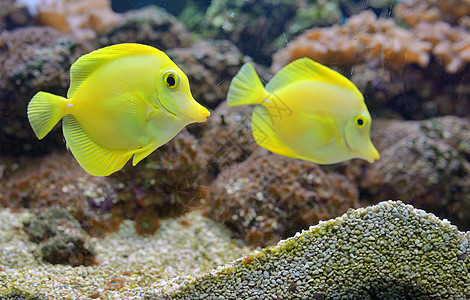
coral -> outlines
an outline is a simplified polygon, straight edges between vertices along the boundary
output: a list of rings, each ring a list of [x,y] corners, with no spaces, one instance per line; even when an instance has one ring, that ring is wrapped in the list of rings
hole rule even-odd
[[[120,15],[113,12],[111,8],[111,2],[108,0],[41,0],[36,3],[35,8],[37,12],[37,17],[39,24],[53,27],[58,30],[65,32],[72,32],[77,39],[91,39],[108,27],[113,25],[121,19]]]
[[[34,20],[30,14],[26,5],[15,0],[3,0],[0,3],[0,32],[3,30],[12,30],[18,27],[34,25]]]
[[[394,9],[394,16],[398,19],[402,20],[413,26],[414,26],[422,22],[431,22],[442,21],[447,22],[453,25],[460,23],[460,20],[470,15],[470,2],[467,0],[415,0],[411,1],[399,1]]]
[[[69,84],[69,68],[84,50],[69,36],[48,27],[26,27],[0,33],[0,87],[0,135],[0,139],[8,142],[0,144],[0,153],[13,156],[25,152],[35,155],[46,152],[52,148],[63,147],[63,141],[62,133],[56,131],[52,134],[48,135],[42,143],[38,141],[28,123],[25,111],[29,101],[36,92],[40,90],[65,95]]]
[[[380,66],[385,65],[390,68],[401,68],[405,65],[412,64],[417,64],[424,68],[428,65],[430,57],[429,52],[432,45],[428,42],[417,39],[411,32],[397,26],[392,19],[377,18],[372,11],[364,11],[347,20],[346,24],[340,26],[336,25],[326,28],[315,28],[308,30],[292,41],[288,43],[287,47],[274,54],[273,58],[272,71],[277,72],[286,64],[298,58],[309,57],[323,64],[337,66],[348,71],[353,65],[366,62],[371,66]]]
[[[128,165],[121,171],[110,176],[116,191],[118,201],[113,205],[129,217],[137,214],[137,220],[141,220],[147,224],[137,224],[139,231],[144,231],[145,227],[153,227],[159,225],[149,224],[145,215],[139,216],[143,213],[158,216],[159,218],[179,215],[202,205],[203,197],[206,191],[207,159],[197,140],[184,129],[172,140],[155,151],[135,167]]]
[[[228,107],[226,103],[222,103],[206,122],[203,127],[203,133],[200,140],[202,148],[208,158],[208,165],[211,167],[209,171],[210,175],[215,178],[219,172],[226,169],[232,165],[243,161],[248,158],[253,151],[258,148],[251,132],[251,123],[252,107],[244,106]]]
[[[244,257],[202,275],[176,279],[170,292],[166,286],[155,286],[154,296],[147,299],[199,299],[209,295],[214,299],[270,299],[274,297],[281,299],[456,299],[467,298],[470,293],[470,257],[469,234],[461,232],[447,221],[399,202],[387,201],[374,206],[349,211],[341,217],[322,223],[279,243],[275,246],[251,253]]]
[[[418,121],[376,120],[373,125],[372,135],[381,154],[381,158],[376,163],[369,165],[360,178],[361,195],[370,201],[377,202],[381,199],[400,199],[415,206],[435,213],[441,217],[446,218],[465,229],[470,228],[470,206],[470,145],[470,120],[449,116],[430,120]]]
[[[190,48],[178,48],[167,51],[167,55],[182,69],[189,78],[193,96],[198,102],[207,107],[214,108],[221,102],[225,100],[231,80],[238,72],[244,61],[243,56],[235,45],[229,41],[225,40],[203,41],[198,43]]]
[[[70,153],[53,153],[46,156],[34,159],[29,158],[9,159],[1,163],[2,174],[0,182],[0,203],[2,207],[21,208],[28,208],[34,211],[39,212],[51,207],[61,207],[74,216],[82,225],[85,229],[97,235],[100,228],[99,224],[106,224],[107,231],[117,228],[123,218],[116,220],[107,214],[116,198],[113,186],[106,178],[92,176],[83,170]]]
[[[394,10],[394,17],[407,23],[412,27],[412,31],[420,40],[431,42],[433,46],[432,51],[433,55],[444,65],[447,73],[452,74],[460,72],[470,61],[470,34],[465,26],[468,22],[468,16],[470,13],[470,2],[465,0],[447,0],[443,1],[429,0],[416,0],[412,1],[403,1],[397,4]]]
[[[158,48],[162,50],[181,47],[187,47],[191,45],[191,41],[189,33],[184,26],[174,17],[163,10],[153,6],[149,6],[138,10],[128,12],[122,15],[122,19],[118,22],[108,27],[97,37],[96,42],[98,44],[97,48],[113,44],[135,42],[150,45]]]
[[[252,246],[263,246],[272,245],[302,229],[319,222],[340,215],[350,208],[358,206],[358,192],[356,187],[347,180],[344,176],[323,171],[318,165],[312,163],[273,154],[269,155],[254,155],[243,162],[223,171],[212,185],[213,189],[208,208],[208,215],[218,221],[223,222],[234,228]]]
[[[448,23],[442,22],[431,23],[421,22],[413,28],[414,34],[422,40],[431,42],[433,45],[432,53],[444,66],[447,73],[450,74],[455,74],[463,70],[466,65],[470,62],[470,34],[467,29],[456,27],[451,27]]]
[[[68,264],[74,266],[95,264],[95,256],[94,248],[91,244],[89,238],[82,228],[79,222],[64,210],[55,208],[51,208],[37,215],[26,221],[24,230],[29,234],[31,240],[39,244],[39,248],[36,254],[42,260],[54,264]]]

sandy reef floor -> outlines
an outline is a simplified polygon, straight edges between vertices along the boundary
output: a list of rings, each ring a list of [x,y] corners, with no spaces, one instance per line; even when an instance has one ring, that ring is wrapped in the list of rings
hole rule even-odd
[[[237,258],[251,251],[242,241],[232,238],[232,234],[227,228],[204,217],[197,211],[175,219],[162,220],[160,229],[152,236],[140,236],[134,231],[133,221],[126,220],[117,232],[110,234],[103,239],[93,238],[99,265],[87,267],[75,267],[37,262],[33,254],[39,245],[29,241],[27,235],[22,229],[22,221],[31,214],[26,211],[14,214],[8,209],[1,209],[0,214],[0,294],[14,287],[33,296],[43,296],[47,299],[140,299],[147,293],[153,293],[153,284],[160,281],[159,286],[165,286],[164,281],[180,276],[198,275]]]

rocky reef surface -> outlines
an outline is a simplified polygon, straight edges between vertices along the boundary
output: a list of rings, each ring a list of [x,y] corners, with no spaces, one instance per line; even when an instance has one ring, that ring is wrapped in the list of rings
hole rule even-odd
[[[157,282],[151,299],[344,299],[418,299],[462,299],[470,297],[470,257],[469,234],[461,232],[449,222],[400,202],[388,201],[377,205],[349,211],[342,216],[319,224],[273,246],[252,253],[202,275],[175,279],[170,282]]]
[[[154,6],[119,14],[112,11],[109,0],[39,0],[36,14],[21,1],[5,0],[0,5],[0,241],[0,299],[148,299],[235,298],[334,299],[347,295],[352,298],[409,299],[469,298],[467,233],[459,232],[446,218],[462,231],[470,229],[470,118],[470,34],[469,1],[461,0],[366,1],[370,7],[366,11],[355,1],[246,1],[186,1],[185,9],[172,15]],[[40,90],[66,95],[70,66],[79,56],[97,48],[120,42],[146,43],[162,50],[187,73],[195,99],[213,111],[206,123],[191,125],[135,167],[129,166],[110,177],[95,177],[85,172],[65,149],[62,132],[57,127],[43,141],[38,141],[27,122],[26,107],[33,94]],[[321,166],[272,154],[258,147],[251,134],[251,107],[226,107],[225,98],[231,80],[245,62],[253,63],[262,80],[267,82],[278,69],[299,56],[308,56],[343,73],[360,88],[373,117],[371,137],[382,156],[375,164],[354,160],[331,166]],[[396,198],[411,206],[398,202],[378,202]],[[439,219],[416,208],[435,214]]]
[[[386,201],[373,206],[351,210],[340,217],[323,222],[265,249],[251,251],[225,227],[206,218],[196,211],[177,218],[162,221],[159,231],[150,237],[137,235],[131,221],[125,221],[116,232],[102,239],[92,239],[96,253],[96,264],[76,267],[49,264],[36,259],[33,254],[39,246],[30,240],[23,229],[23,221],[32,218],[28,211],[12,213],[9,209],[1,209],[0,217],[0,299],[70,299],[78,297],[85,299],[236,299],[264,299],[275,296],[281,299],[341,299],[345,296],[355,299],[463,299],[470,296],[470,256],[469,234],[460,231],[448,221],[398,201]]]

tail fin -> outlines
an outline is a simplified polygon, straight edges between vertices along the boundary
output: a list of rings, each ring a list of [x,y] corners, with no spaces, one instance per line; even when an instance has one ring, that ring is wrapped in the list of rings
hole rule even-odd
[[[65,114],[63,110],[63,101],[66,99],[60,96],[59,96],[44,92],[38,92],[32,99],[28,105],[27,113],[29,121],[34,132],[39,140],[45,137],[59,121],[63,118]]]
[[[264,88],[262,83],[253,67],[250,63],[248,63],[243,65],[243,66],[237,74],[233,79],[230,86],[227,97],[227,102],[229,106],[245,105],[256,104],[261,104],[267,96],[268,94]]]

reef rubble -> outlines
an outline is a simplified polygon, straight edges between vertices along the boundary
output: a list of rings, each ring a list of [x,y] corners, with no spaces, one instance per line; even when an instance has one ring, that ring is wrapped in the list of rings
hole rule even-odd
[[[155,283],[154,294],[146,299],[313,299],[404,299],[461,299],[470,297],[470,258],[469,233],[461,232],[447,220],[441,220],[434,215],[404,204],[400,201],[385,201],[376,205],[355,210],[351,209],[341,217],[321,223],[261,251],[256,251],[233,262],[217,268],[201,276],[191,276]]]

